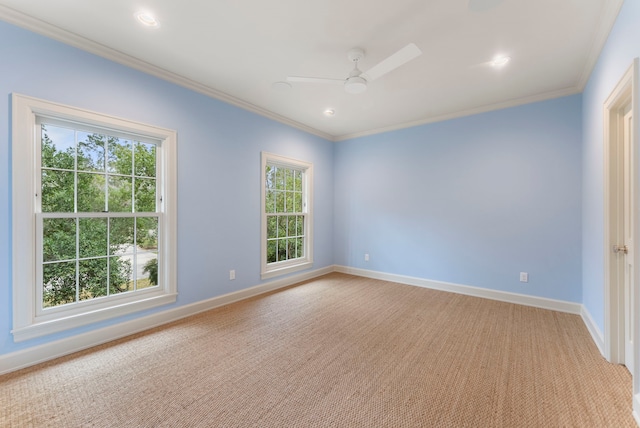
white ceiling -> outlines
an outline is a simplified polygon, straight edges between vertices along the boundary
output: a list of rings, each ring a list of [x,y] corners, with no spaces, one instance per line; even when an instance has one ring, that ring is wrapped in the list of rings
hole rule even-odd
[[[0,18],[134,67],[333,140],[337,140],[581,92],[624,0],[273,0],[0,0]],[[350,48],[361,47],[367,53],[360,66],[366,70],[412,41],[424,52],[421,56],[369,84],[365,94],[346,94],[341,85],[293,83],[288,91],[273,90],[272,83],[286,80],[288,75],[346,78],[354,65],[345,56]],[[144,9],[154,14],[161,25],[156,29],[145,28],[136,21],[133,13]],[[488,64],[496,55],[508,55],[513,59],[501,69]],[[336,109],[333,118],[322,115],[326,108]]]

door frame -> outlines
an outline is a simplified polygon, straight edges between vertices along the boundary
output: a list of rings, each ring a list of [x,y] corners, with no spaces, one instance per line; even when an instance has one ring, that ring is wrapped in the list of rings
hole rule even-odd
[[[639,222],[638,197],[636,193],[638,189],[639,170],[638,117],[640,113],[638,106],[638,58],[636,58],[604,103],[604,262],[605,266],[604,279],[604,357],[612,363],[623,363],[625,358],[624,351],[624,258],[613,255],[613,245],[621,244],[623,226],[621,173],[622,165],[621,156],[625,107],[631,106],[633,113],[631,142],[633,155],[630,163],[631,185],[636,185],[632,192],[632,219],[634,234],[634,245],[639,246]],[[640,308],[638,286],[640,279],[639,249],[633,251],[634,276],[631,280],[631,285],[634,289],[634,300],[630,316],[632,325],[636,327],[639,319],[637,315]],[[639,328],[634,328],[633,366],[640,370],[638,344]],[[640,390],[639,375],[634,377],[633,384],[634,395]]]

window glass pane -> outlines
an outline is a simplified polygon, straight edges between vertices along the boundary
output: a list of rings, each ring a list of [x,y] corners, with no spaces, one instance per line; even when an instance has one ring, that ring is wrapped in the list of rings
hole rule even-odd
[[[288,254],[288,258],[290,259],[297,258],[296,251],[296,240],[294,239],[289,239],[287,240]]]
[[[136,240],[138,247],[144,250],[155,250],[158,246],[158,219],[155,217],[136,218]]]
[[[137,267],[138,265],[136,276],[136,289],[143,289],[158,285],[158,260],[157,253],[148,252],[137,253]]]
[[[135,142],[135,176],[152,177],[156,177],[156,145],[138,142]]]
[[[287,191],[285,197],[285,211],[289,213],[294,212],[294,193],[289,191]]]
[[[275,204],[276,206],[275,199],[276,195],[274,191],[270,190],[267,190],[265,194],[265,212],[268,213],[274,213],[275,211]]]
[[[302,191],[302,172],[298,170],[294,170],[294,190],[299,192]]]
[[[302,205],[302,193],[298,192],[297,191],[294,195],[294,205],[293,212],[297,212],[298,213],[303,212]]]
[[[134,233],[134,218],[109,218],[109,255],[119,255],[127,253],[133,253]]]
[[[283,190],[285,190],[285,169],[283,168],[276,168],[276,189]]]
[[[287,236],[291,237],[296,235],[296,230],[297,230],[296,226],[296,222],[297,216],[289,216],[288,219],[288,232]]]
[[[79,263],[79,296],[80,300],[86,300],[107,295],[107,258],[96,258],[98,259],[80,260]]]
[[[71,262],[49,263],[43,265],[43,308],[52,307],[74,302],[76,298],[76,261]]]
[[[76,258],[76,220],[67,218],[61,219],[55,219],[45,218],[43,221],[43,261],[53,261],[70,260]]]
[[[156,212],[156,179],[149,179],[135,178],[135,212]]]
[[[296,235],[299,236],[303,236],[304,234],[304,216],[297,216],[296,231]]]
[[[113,212],[132,212],[132,178],[119,176],[109,176],[109,196],[108,211]]]
[[[287,235],[287,227],[288,223],[287,216],[279,216],[278,219],[278,237],[286,237]]]
[[[304,257],[304,238],[296,238],[296,245],[297,257]]]
[[[276,171],[275,167],[274,167],[270,165],[266,165],[265,172],[265,187],[267,190],[271,190],[275,188]]]
[[[74,172],[50,170],[42,170],[42,193],[41,198],[42,212],[74,212]]]
[[[277,261],[276,257],[277,249],[277,240],[271,240],[267,241],[267,263],[272,263]]]
[[[134,256],[132,255],[125,255],[121,256],[109,257],[109,294],[116,294],[134,290],[133,260]]]
[[[294,174],[293,170],[289,169],[285,169],[285,189],[289,191],[293,191],[294,189]]]
[[[285,239],[278,239],[278,254],[277,259],[278,261],[282,261],[287,260],[287,248],[286,244],[287,240]]]
[[[78,150],[77,155],[78,159],[78,163],[77,167],[79,171],[86,171],[105,172],[105,146],[108,139],[114,140],[113,138],[98,134],[90,134],[83,132],[78,132]]]
[[[107,255],[107,218],[79,218],[79,257],[82,258],[103,256]],[[106,279],[106,269],[103,273]]]
[[[132,143],[127,140],[114,139],[110,143],[108,147],[108,160],[107,164],[108,170],[111,173],[126,175],[132,175],[133,167]]]
[[[285,192],[283,191],[276,191],[275,195],[276,197],[276,203],[275,212],[280,213],[285,212]]]
[[[71,129],[48,125],[43,124],[41,128],[42,132],[42,144],[41,151],[42,167],[49,168],[54,168],[74,170],[75,166],[75,131]]]
[[[78,187],[77,195],[78,212],[102,212],[106,209],[105,200],[105,182],[106,178],[104,174],[77,173]]]
[[[268,216],[267,219],[267,238],[269,239],[277,237],[277,217],[273,216]]]

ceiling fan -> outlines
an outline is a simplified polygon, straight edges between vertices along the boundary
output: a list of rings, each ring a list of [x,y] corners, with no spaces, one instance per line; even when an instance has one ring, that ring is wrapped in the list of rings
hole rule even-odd
[[[361,93],[365,91],[368,83],[394,70],[422,54],[422,52],[414,43],[410,43],[368,70],[364,72],[358,68],[358,62],[363,59],[365,54],[364,50],[360,48],[355,48],[348,51],[348,59],[354,63],[354,68],[346,79],[333,79],[312,77],[288,76],[287,79],[290,82],[307,83],[320,83],[343,84],[346,92],[353,94]]]

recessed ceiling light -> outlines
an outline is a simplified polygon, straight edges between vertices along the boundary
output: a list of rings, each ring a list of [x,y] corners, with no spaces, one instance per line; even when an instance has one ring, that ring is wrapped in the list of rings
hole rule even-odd
[[[159,26],[159,22],[156,20],[154,16],[147,12],[142,11],[135,13],[135,16],[139,22],[146,26],[150,27],[154,27],[154,28]]]
[[[331,108],[328,108],[323,111],[324,115],[328,117],[331,117],[335,115],[335,110]]]
[[[491,60],[491,65],[495,67],[501,67],[507,64],[511,59],[510,57],[506,56],[502,56],[500,57],[496,57],[492,62]]]

